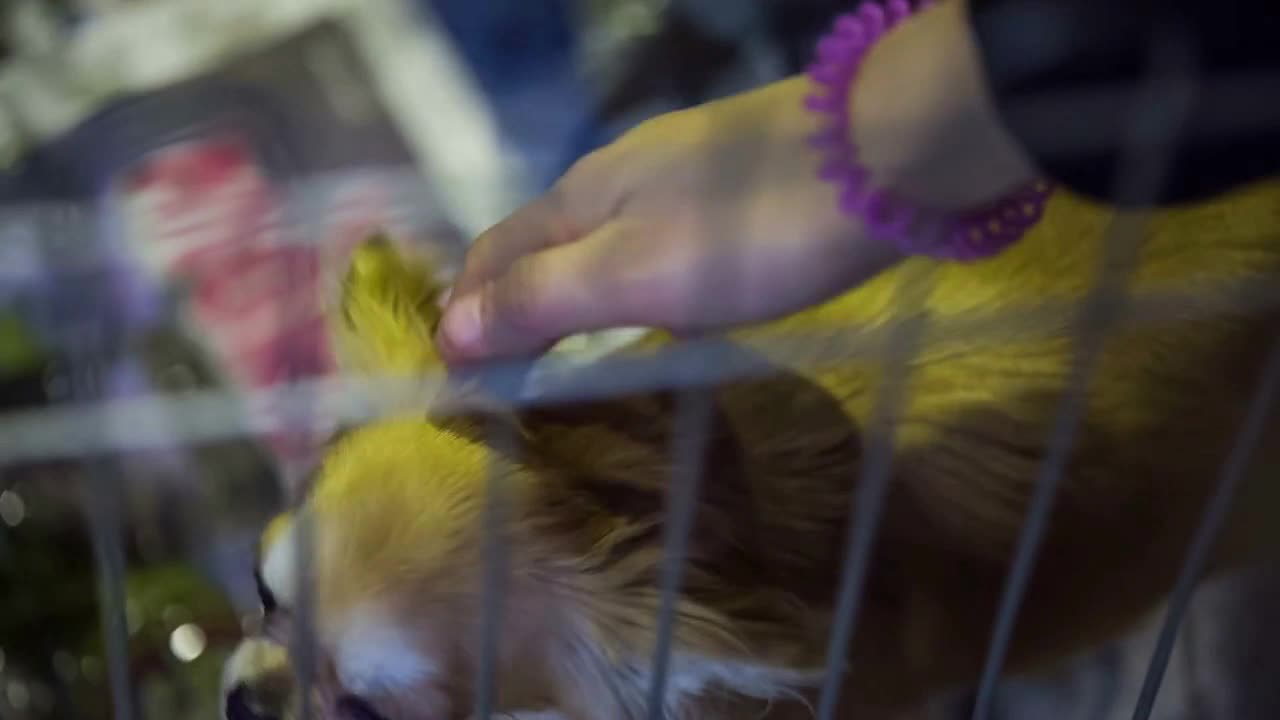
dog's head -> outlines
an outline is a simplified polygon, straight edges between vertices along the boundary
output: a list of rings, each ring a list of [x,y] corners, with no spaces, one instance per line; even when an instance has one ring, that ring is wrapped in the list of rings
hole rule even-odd
[[[430,420],[424,411],[381,420],[345,433],[329,446],[301,507],[274,520],[262,535],[256,571],[263,612],[261,625],[242,642],[224,668],[223,689],[227,720],[299,718],[303,696],[299,682],[305,677],[312,718],[352,720],[371,718],[450,718],[466,711],[477,668],[484,577],[483,539],[489,488],[499,487],[518,502],[529,473],[489,452],[484,441],[449,424]],[[439,284],[426,263],[416,264],[380,236],[356,249],[334,319],[333,336],[346,370],[384,374],[414,373],[439,367],[431,338],[439,313]],[[514,662],[525,637],[544,625],[534,618],[538,610],[517,600],[500,617],[504,659]]]
[[[279,518],[264,532],[256,575],[263,607],[262,626],[238,648],[224,671],[227,720],[298,717],[300,678],[309,675],[312,717],[357,720],[369,718],[451,718],[466,710],[478,665],[484,585],[484,535],[490,480],[500,481],[518,504],[527,473],[512,464],[494,461],[478,442],[416,417],[384,421],[350,433],[332,446],[303,508]],[[519,588],[507,588],[512,601],[499,617],[504,666],[517,662],[536,668],[536,659],[523,654],[538,646],[532,639],[550,622],[541,609],[520,601]],[[511,698],[525,703],[537,698]]]

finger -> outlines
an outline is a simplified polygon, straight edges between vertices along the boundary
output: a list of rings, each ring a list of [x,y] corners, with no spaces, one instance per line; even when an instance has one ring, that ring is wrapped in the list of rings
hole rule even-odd
[[[459,297],[473,291],[482,284],[500,275],[518,258],[556,245],[571,242],[578,235],[559,201],[559,192],[552,191],[533,200],[479,236],[468,250],[463,267],[453,285],[452,295]]]
[[[616,261],[618,249],[627,243],[625,226],[612,222],[591,235],[575,243],[554,246],[516,260],[502,274],[463,295],[455,294],[443,316],[436,344],[448,362],[467,362],[538,353],[568,335],[636,323],[644,312],[626,299],[636,294],[620,291],[623,280],[618,269],[626,266]]]
[[[594,231],[614,217],[628,174],[620,171],[615,146],[606,146],[579,159],[549,190],[482,234],[468,251],[463,268],[455,282],[455,294],[460,295],[475,291],[479,285],[500,275],[517,259],[538,251],[572,242]]]

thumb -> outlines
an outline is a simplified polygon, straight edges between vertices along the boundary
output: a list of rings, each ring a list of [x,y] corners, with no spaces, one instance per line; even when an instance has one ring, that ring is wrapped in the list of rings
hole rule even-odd
[[[450,363],[471,362],[543,352],[567,335],[624,325],[632,313],[620,300],[627,294],[616,292],[620,274],[617,268],[619,244],[624,242],[622,225],[613,222],[576,242],[553,246],[519,258],[501,274],[462,295],[450,298],[440,323],[437,344],[443,357]]]

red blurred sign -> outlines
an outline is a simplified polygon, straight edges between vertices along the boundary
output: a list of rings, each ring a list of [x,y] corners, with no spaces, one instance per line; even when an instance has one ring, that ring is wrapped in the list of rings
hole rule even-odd
[[[388,188],[364,175],[339,183],[323,205],[309,209],[321,216],[287,224],[286,196],[274,185],[247,144],[227,136],[181,143],[149,155],[124,178],[119,188],[126,221],[126,234],[136,259],[149,268],[156,281],[188,287],[188,317],[234,383],[251,389],[335,372],[334,362],[326,331],[324,305],[331,280],[341,273],[351,248],[373,228],[386,224],[390,208]],[[289,457],[310,453],[311,442],[294,435],[270,438],[276,450]],[[323,433],[325,428],[310,427],[309,431]]]

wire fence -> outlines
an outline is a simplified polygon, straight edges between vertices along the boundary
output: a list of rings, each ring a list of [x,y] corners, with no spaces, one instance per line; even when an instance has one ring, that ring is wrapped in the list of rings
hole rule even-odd
[[[765,376],[775,367],[818,368],[857,360],[882,366],[869,425],[862,429],[863,450],[837,597],[833,601],[826,669],[814,713],[821,720],[838,718],[848,650],[857,637],[879,525],[894,473],[895,429],[912,360],[922,346],[961,353],[1014,338],[1055,337],[1068,327],[1074,343],[1071,367],[993,624],[989,651],[977,685],[972,720],[989,720],[1021,609],[1086,407],[1086,391],[1106,339],[1119,330],[1154,327],[1243,308],[1274,309],[1280,304],[1280,284],[1269,278],[1223,286],[1217,293],[1200,288],[1136,295],[1127,288],[1141,257],[1145,213],[1120,214],[1107,230],[1098,280],[1081,305],[1050,300],[1031,306],[931,318],[924,307],[934,281],[930,265],[917,266],[895,300],[906,320],[873,327],[848,327],[819,335],[772,338],[777,352],[768,366],[744,357],[726,340],[711,338],[683,342],[644,353],[619,353],[586,366],[553,359],[490,365],[468,380],[486,388],[485,403],[523,409],[662,390],[679,391],[663,537],[660,608],[654,622],[656,646],[649,673],[647,717],[666,718],[676,609],[695,519],[713,400],[708,388],[734,380]],[[103,389],[123,331],[91,308],[109,307],[118,295],[92,268],[94,253],[63,256],[51,264],[72,263],[81,282],[69,339],[71,403],[7,413],[0,418],[0,461],[9,467],[72,459],[83,464],[86,520],[93,540],[113,718],[128,720],[141,716],[130,672],[129,636],[122,580],[125,562],[119,494],[119,457],[127,453],[285,432],[314,433],[318,427],[352,426],[413,409],[445,413],[469,409],[470,395],[456,392],[444,373],[407,378],[303,377],[286,359],[283,380],[250,391],[214,388],[112,397]],[[1151,200],[1167,175],[1193,93],[1212,92],[1213,80],[1199,77],[1177,36],[1155,36],[1151,48],[1151,76],[1134,101],[1128,93],[1110,99],[1135,108],[1115,189],[1123,197]],[[1270,414],[1280,379],[1280,342],[1267,361],[1236,443],[1225,461],[1169,600],[1133,719],[1150,718],[1180,625]],[[473,704],[477,718],[496,714],[499,635],[511,553],[503,533],[493,532],[484,546],[484,596]],[[325,717],[309,705],[319,663],[311,595],[301,592],[292,662],[300,680],[301,718]],[[1056,116],[1051,131],[1075,147],[1087,133],[1043,108],[1069,107],[1080,118],[1081,98],[1033,98],[1029,112]],[[502,528],[508,511],[503,474],[494,469],[484,522]],[[311,529],[303,527],[295,579],[304,589],[312,577]],[[1274,118],[1241,115],[1223,106],[1223,132],[1234,132],[1250,122],[1273,124]],[[91,250],[102,231],[82,225],[39,233],[42,237],[78,235]],[[1226,79],[1222,96],[1239,95],[1242,81]],[[514,437],[493,437],[493,447],[512,446]],[[281,280],[285,287],[300,287],[291,273]],[[1275,78],[1249,80],[1274,88]]]

